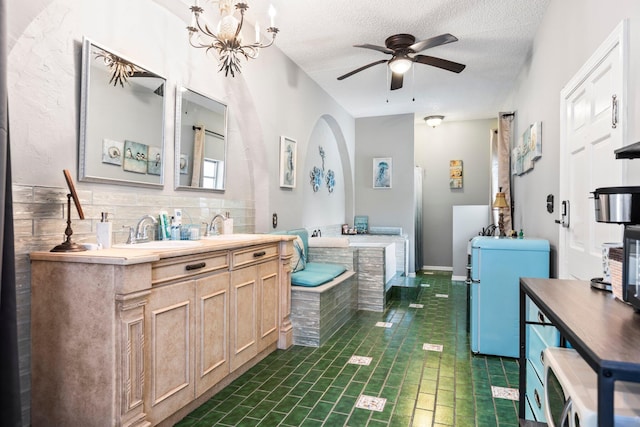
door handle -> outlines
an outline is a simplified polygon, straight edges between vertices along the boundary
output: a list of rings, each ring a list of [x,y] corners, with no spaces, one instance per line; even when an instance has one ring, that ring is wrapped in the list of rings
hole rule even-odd
[[[611,122],[611,127],[615,129],[617,127],[618,121],[618,104],[617,95],[613,94],[615,95],[612,95],[612,102],[611,109],[612,113]]]
[[[561,219],[559,220],[555,220],[555,223],[559,224],[566,228],[570,227],[570,204],[568,200],[565,200],[561,202]]]

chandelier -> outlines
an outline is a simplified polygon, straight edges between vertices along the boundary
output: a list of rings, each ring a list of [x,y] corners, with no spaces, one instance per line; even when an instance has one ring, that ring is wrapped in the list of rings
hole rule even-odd
[[[245,43],[241,32],[243,27],[245,11],[249,8],[248,3],[229,0],[217,0],[220,15],[220,19],[214,32],[202,18],[204,10],[199,4],[198,0],[194,0],[196,4],[190,7],[193,17],[191,25],[187,27],[189,34],[189,42],[193,47],[206,49],[207,52],[212,49],[216,51],[219,59],[220,72],[224,70],[226,77],[230,73],[232,77],[240,73],[240,61],[243,56],[246,60],[258,58],[259,49],[268,47],[272,45],[279,30],[274,25],[275,10],[271,4],[269,9],[270,25],[266,31],[271,34],[271,41],[265,44],[261,43],[260,26],[256,23],[255,29],[255,43]],[[234,16],[236,11],[240,13],[239,20]]]
[[[110,52],[100,50],[95,52],[95,59],[101,59],[104,61],[104,65],[108,68],[111,73],[111,78],[109,82],[115,86],[119,83],[124,88],[124,83],[128,83],[128,79],[134,76],[138,69],[134,64]]]

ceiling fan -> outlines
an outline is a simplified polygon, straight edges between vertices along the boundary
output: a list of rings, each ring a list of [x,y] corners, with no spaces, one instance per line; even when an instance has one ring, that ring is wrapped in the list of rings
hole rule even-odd
[[[401,88],[403,84],[403,74],[410,69],[413,62],[434,66],[439,68],[457,73],[460,73],[466,66],[462,64],[435,57],[424,55],[412,55],[427,49],[453,42],[458,41],[456,37],[447,33],[441,35],[417,42],[414,36],[409,34],[398,34],[388,37],[385,41],[385,47],[369,44],[353,45],[357,47],[371,49],[379,51],[393,56],[389,59],[379,60],[363,66],[337,78],[338,80],[342,80],[368,68],[383,63],[388,63],[392,72],[391,85],[390,89],[395,90]]]

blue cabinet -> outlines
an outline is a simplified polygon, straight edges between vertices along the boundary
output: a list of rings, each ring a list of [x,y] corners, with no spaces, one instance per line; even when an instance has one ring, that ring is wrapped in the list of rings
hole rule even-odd
[[[520,239],[479,236],[471,240],[471,265],[470,318],[471,350],[475,353],[519,358],[519,281],[521,277],[549,278],[549,241],[541,239]]]
[[[530,299],[526,299],[526,321],[533,323],[526,326],[526,394],[525,398],[527,407],[526,419],[541,422],[546,422],[544,403],[544,390],[545,386],[544,375],[544,350],[548,347],[556,347],[560,345],[560,335],[557,329],[548,320],[535,304]]]

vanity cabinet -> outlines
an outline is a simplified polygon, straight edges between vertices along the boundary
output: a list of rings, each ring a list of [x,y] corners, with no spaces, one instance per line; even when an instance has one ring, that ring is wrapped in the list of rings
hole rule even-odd
[[[278,347],[286,348],[292,344],[292,330],[289,317],[291,240],[286,236],[268,237],[260,235],[253,240],[210,244],[188,249],[153,251],[134,249],[114,249],[70,254],[43,252],[31,254],[32,270],[32,423],[33,427],[55,425],[110,425],[133,426],[172,425]]]

